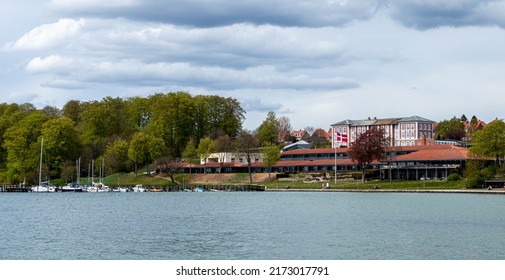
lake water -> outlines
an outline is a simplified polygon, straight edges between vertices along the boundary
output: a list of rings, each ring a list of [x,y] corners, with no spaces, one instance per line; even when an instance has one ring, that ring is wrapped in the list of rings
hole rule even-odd
[[[193,260],[296,259],[358,260],[403,259],[439,260],[452,259],[505,259],[505,195],[447,194],[357,193],[310,193],[222,192],[215,193],[0,193],[0,259],[94,260],[99,259]]]

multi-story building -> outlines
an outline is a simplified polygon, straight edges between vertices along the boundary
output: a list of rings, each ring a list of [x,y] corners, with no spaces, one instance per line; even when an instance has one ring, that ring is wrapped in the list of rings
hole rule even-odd
[[[422,144],[429,144],[433,142],[429,139],[433,139],[435,122],[428,119],[417,116],[411,116],[413,117],[393,118],[385,119],[369,118],[365,120],[345,120],[331,125],[333,133],[332,134],[332,147],[348,147],[350,143],[354,142],[361,133],[366,131],[372,127],[377,127],[384,130],[386,136],[389,140],[391,146],[412,146]]]

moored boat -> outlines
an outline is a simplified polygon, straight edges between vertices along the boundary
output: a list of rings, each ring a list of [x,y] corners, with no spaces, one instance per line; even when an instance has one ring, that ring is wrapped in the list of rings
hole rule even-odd
[[[142,186],[144,185],[139,185],[141,184],[137,185],[132,189],[134,193],[135,192],[144,192],[148,191]]]
[[[55,187],[51,185],[46,185],[40,184],[36,186],[32,186],[31,189],[32,192],[55,192],[56,190],[56,188]]]
[[[48,184],[43,184],[41,180],[42,178],[42,168],[43,148],[44,140],[45,139],[41,138],[41,145],[39,163],[39,182],[37,186],[32,186],[30,190],[33,192],[55,192],[56,190],[57,189],[53,186],[47,183]]]
[[[63,192],[83,192],[83,187],[77,184],[69,184],[65,186],[64,186],[60,189],[62,193]]]

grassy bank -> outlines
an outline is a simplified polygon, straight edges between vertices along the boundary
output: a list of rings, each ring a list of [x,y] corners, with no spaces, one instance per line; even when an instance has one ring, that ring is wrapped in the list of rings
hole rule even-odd
[[[369,181],[364,183],[360,181],[350,180],[340,180],[336,182],[332,181],[329,182],[330,189],[353,190],[377,189],[378,188],[388,190],[445,190],[466,189],[466,180],[452,181],[432,180],[424,181]],[[239,173],[235,174],[176,174],[175,181],[182,185],[197,184],[212,185],[241,184],[249,184],[249,175],[246,173]],[[108,176],[103,179],[104,183],[112,187],[119,186],[130,186],[140,184],[147,186],[165,186],[172,185],[171,181],[168,177],[160,176],[153,176],[142,173],[121,173]],[[303,182],[303,180],[283,181],[274,180],[270,182],[267,177],[263,176],[260,180],[257,174],[253,183],[264,185],[269,189],[321,189],[326,186],[326,182]],[[81,178],[81,184],[85,184],[88,178]],[[271,178],[275,178],[274,174]],[[62,183],[58,185],[66,185]]]
[[[453,181],[449,182],[445,181],[395,181],[391,182],[387,181],[380,181],[366,182],[364,183],[360,181],[344,181],[330,182],[330,189],[377,189],[375,188],[398,190],[404,189],[409,190],[420,190],[427,189],[425,190],[436,189],[448,190],[455,189],[465,189],[466,183],[463,179],[459,181]],[[277,181],[273,182],[261,183],[267,186],[267,188],[276,188],[283,189],[281,188],[300,189],[320,189],[324,188],[324,183],[320,182],[315,183],[293,182],[282,182]]]

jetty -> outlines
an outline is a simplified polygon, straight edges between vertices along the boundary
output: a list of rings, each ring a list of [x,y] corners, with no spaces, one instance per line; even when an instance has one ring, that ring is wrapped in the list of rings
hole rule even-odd
[[[30,187],[25,185],[10,185],[2,184],[4,185],[0,185],[0,192],[28,192],[30,191]]]

